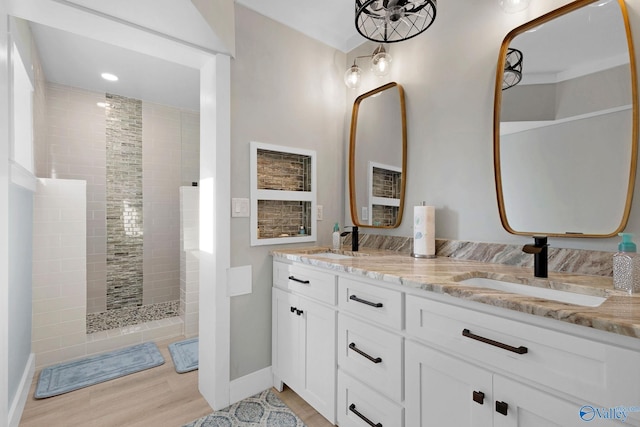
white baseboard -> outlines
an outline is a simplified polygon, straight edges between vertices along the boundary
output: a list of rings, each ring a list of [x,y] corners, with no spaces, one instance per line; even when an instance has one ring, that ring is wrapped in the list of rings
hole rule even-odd
[[[272,387],[273,383],[271,366],[268,367],[234,380],[230,382],[230,404],[232,404],[261,392]]]
[[[8,417],[9,420],[8,427],[18,427],[29,393],[32,382],[35,372],[35,354],[31,352],[22,376],[19,387],[10,406]]]

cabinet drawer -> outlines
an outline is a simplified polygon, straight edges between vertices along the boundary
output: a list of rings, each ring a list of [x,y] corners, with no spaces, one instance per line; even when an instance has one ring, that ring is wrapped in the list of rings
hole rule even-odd
[[[273,261],[273,285],[278,288],[286,290],[288,289],[288,283],[289,271],[291,264],[286,263],[278,261]]]
[[[391,333],[380,328],[345,315],[340,313],[338,321],[338,364],[341,369],[385,395],[398,402],[403,400],[402,361],[402,354],[403,338],[396,334]]]
[[[321,271],[308,267],[294,264],[289,267],[288,286],[289,289],[297,293],[331,305],[336,305],[336,282],[337,278],[334,274]]]
[[[402,310],[403,294],[399,291],[383,288],[363,282],[357,281],[342,277],[339,277],[339,292],[338,305],[341,310],[358,315],[364,318],[398,330],[403,329],[403,315]]]
[[[633,351],[537,326],[415,296],[408,296],[406,302],[406,326],[408,334],[438,348],[443,348],[485,367],[524,378],[600,405],[619,405],[631,396],[640,396],[640,382],[627,380],[631,378],[640,378],[640,368],[637,362],[639,354]]]
[[[395,427],[404,427],[404,408],[374,391],[369,387],[359,382],[340,370],[338,370],[338,402],[337,400],[338,424],[341,427],[363,427],[374,426],[379,423],[384,426]]]

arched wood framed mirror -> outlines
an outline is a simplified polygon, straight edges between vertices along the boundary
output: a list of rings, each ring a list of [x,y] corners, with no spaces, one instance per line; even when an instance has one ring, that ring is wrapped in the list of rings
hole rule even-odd
[[[505,38],[501,47],[497,66],[494,113],[494,168],[500,218],[505,229],[511,233],[524,235],[541,234],[557,237],[612,237],[625,228],[629,216],[637,168],[638,136],[638,100],[636,67],[628,17],[624,0],[578,0],[514,29]]]
[[[350,137],[349,164],[349,181],[351,216],[353,224],[361,227],[384,228],[397,228],[402,220],[406,179],[406,156],[407,148],[405,104],[403,87],[399,84],[392,82],[360,95],[354,102],[352,114]]]

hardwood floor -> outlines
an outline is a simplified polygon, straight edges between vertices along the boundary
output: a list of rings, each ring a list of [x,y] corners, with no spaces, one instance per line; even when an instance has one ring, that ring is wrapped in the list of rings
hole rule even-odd
[[[33,399],[39,371],[36,373],[19,427],[178,427],[212,412],[207,402],[198,392],[198,371],[181,374],[176,374],[167,345],[184,338],[178,338],[156,342],[165,360],[161,366],[72,392],[46,399]],[[276,394],[303,420],[308,427],[328,427],[332,425],[291,390],[285,388],[284,392]]]

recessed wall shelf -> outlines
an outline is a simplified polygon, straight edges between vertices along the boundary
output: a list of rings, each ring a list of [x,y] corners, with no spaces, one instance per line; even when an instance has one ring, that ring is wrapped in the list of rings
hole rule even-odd
[[[317,241],[316,222],[317,218],[316,199],[316,151],[254,142],[251,142],[251,246]]]

